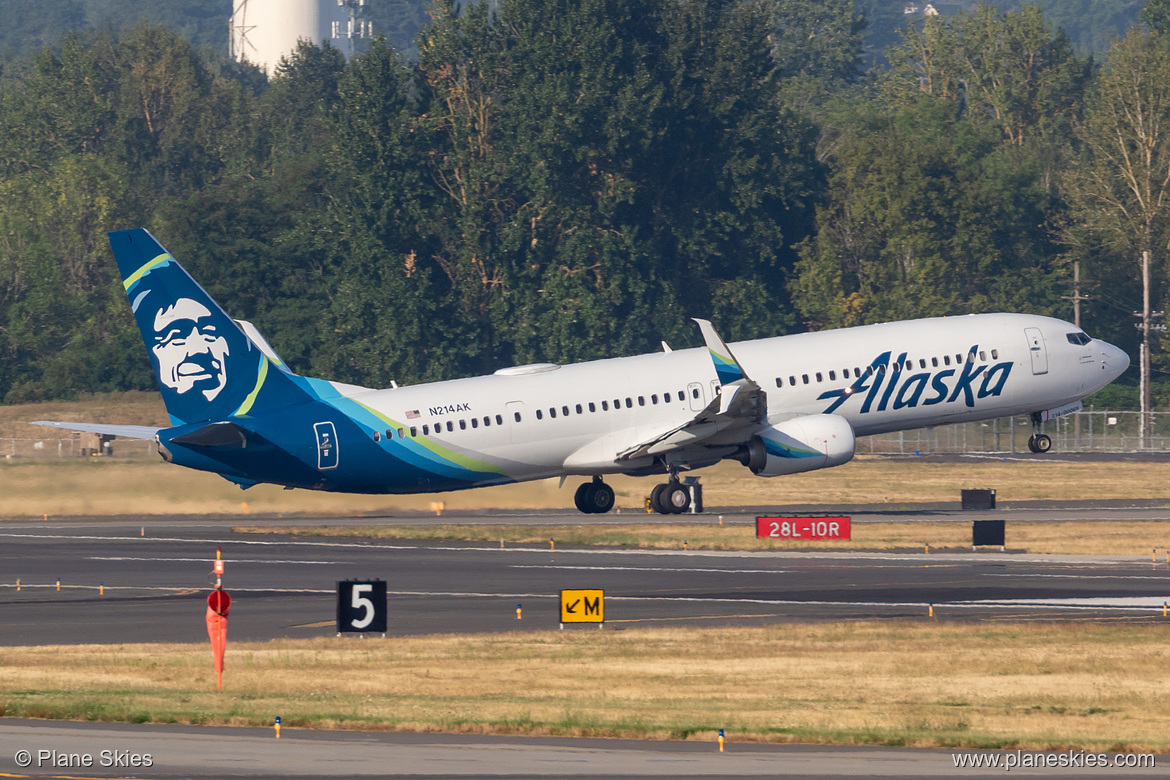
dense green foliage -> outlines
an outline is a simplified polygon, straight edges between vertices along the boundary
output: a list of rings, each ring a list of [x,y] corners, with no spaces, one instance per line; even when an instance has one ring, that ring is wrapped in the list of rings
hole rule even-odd
[[[295,370],[371,385],[450,378],[523,362],[583,360],[697,343],[692,316],[711,317],[729,340],[919,316],[1002,310],[1042,312],[1071,319],[1071,265],[1080,264],[1086,329],[1133,349],[1132,312],[1141,300],[1133,256],[1136,245],[1153,252],[1158,309],[1169,303],[1163,214],[1152,216],[1143,238],[1125,239],[1091,196],[1087,172],[1113,182],[1100,143],[1110,82],[1165,56],[1160,5],[1152,5],[1098,67],[1033,6],[1008,13],[986,5],[901,30],[882,65],[864,71],[866,19],[849,0],[503,0],[463,7],[440,1],[410,47],[379,40],[347,64],[336,50],[303,44],[271,80],[162,25],[144,23],[114,32],[73,33],[7,65],[0,88],[0,398],[8,402],[153,384],[103,233],[140,224],[149,228],[236,317],[253,320]],[[64,20],[82,6],[113,14],[131,2],[54,0],[42,6]]]

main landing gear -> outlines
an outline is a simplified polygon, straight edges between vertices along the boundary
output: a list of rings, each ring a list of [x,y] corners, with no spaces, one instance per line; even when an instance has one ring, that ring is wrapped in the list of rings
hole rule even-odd
[[[1049,452],[1052,446],[1051,438],[1047,435],[1042,433],[1042,421],[1039,413],[1032,413],[1032,420],[1034,431],[1028,440],[1028,446],[1030,451],[1034,453],[1042,454]]]
[[[668,483],[656,485],[652,491],[650,497],[651,508],[661,514],[682,514],[691,508],[691,492],[677,480],[677,476],[673,475]]]
[[[582,512],[590,514],[597,513],[607,513],[613,508],[615,501],[615,494],[613,489],[602,481],[601,476],[595,476],[592,481],[581,484],[576,491],[574,499],[577,509]]]

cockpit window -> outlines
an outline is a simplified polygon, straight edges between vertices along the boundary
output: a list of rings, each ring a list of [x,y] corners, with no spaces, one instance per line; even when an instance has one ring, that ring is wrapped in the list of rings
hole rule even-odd
[[[1092,339],[1083,332],[1074,332],[1072,333],[1068,333],[1066,337],[1069,342],[1075,345],[1083,346],[1089,344]]]

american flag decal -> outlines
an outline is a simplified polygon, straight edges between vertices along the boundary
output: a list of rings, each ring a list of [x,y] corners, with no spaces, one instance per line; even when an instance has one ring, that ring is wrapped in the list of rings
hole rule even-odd
[[[418,410],[410,410],[405,413],[406,419],[417,419],[421,416]]]

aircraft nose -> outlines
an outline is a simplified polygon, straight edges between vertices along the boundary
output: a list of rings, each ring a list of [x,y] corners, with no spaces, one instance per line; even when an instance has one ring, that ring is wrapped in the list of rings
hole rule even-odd
[[[1101,349],[1101,359],[1102,369],[1108,373],[1112,379],[1121,375],[1130,365],[1130,358],[1127,353],[1117,347],[1105,342],[1099,342]]]

